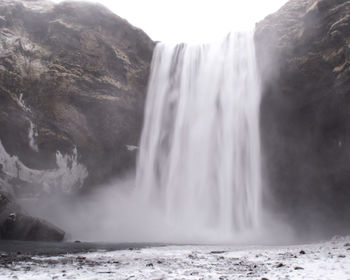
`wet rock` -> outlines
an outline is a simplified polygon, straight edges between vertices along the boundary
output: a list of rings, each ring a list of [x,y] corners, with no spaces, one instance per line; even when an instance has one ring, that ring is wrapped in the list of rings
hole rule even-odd
[[[12,195],[11,194],[4,191],[0,191],[0,225],[2,225],[6,224],[10,225],[16,221],[17,215],[16,213],[21,212],[22,210],[18,204],[14,203],[14,199]]]
[[[298,253],[302,255],[306,254],[307,253],[303,250],[302,250]]]
[[[226,253],[226,251],[211,251],[210,254],[221,254]]]
[[[44,220],[36,218],[23,214],[18,214],[16,221],[6,222],[1,226],[1,238],[4,239],[20,240],[41,241],[62,241],[65,235],[64,231]]]
[[[45,241],[62,241],[65,235],[64,231],[44,220],[27,215],[20,207],[10,195],[4,192],[0,192],[0,239],[15,240]]]
[[[30,256],[24,255],[6,254],[8,255],[2,255],[0,259],[0,267],[10,265],[14,263],[21,262],[28,262],[32,261],[32,258]]]
[[[86,261],[86,257],[80,256],[79,256],[75,259],[79,262],[83,262]]]
[[[329,236],[337,232],[350,232],[350,223],[343,223],[350,219],[350,175],[349,171],[350,161],[350,116],[349,112],[350,100],[349,96],[350,88],[350,51],[349,47],[350,37],[350,1],[290,0],[278,11],[257,24],[255,37],[258,61],[263,83],[263,93],[261,107],[261,119],[262,147],[266,178],[275,198],[273,207],[282,209],[288,215],[287,220],[297,227],[300,235],[310,233]]]

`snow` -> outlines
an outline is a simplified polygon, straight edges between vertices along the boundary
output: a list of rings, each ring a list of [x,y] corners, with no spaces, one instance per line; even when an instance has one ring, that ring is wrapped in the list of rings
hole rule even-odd
[[[25,112],[30,113],[31,113],[31,109],[27,106],[26,105],[23,99],[23,93],[21,93],[17,101],[18,104]]]
[[[7,176],[20,179],[23,181],[34,184],[39,186],[43,186],[43,191],[50,192],[50,188],[60,189],[64,192],[69,193],[82,187],[84,182],[88,175],[88,171],[84,165],[78,162],[78,153],[76,147],[73,150],[71,155],[67,154],[62,155],[58,150],[56,153],[56,162],[57,168],[55,169],[42,170],[32,169],[26,166],[17,156],[8,154],[0,139],[0,162],[2,165],[2,170]]]
[[[249,246],[239,248],[230,246],[170,246],[108,252],[101,251],[92,253],[76,254],[70,254],[52,257],[36,256],[6,264],[0,266],[1,272],[0,279],[111,279],[265,279],[273,280],[300,279],[327,279],[350,280],[350,237],[343,237],[320,243],[313,244],[286,246]]]
[[[34,122],[30,121],[30,126],[28,136],[29,141],[29,145],[32,150],[36,152],[39,152],[39,149],[36,143],[35,138],[38,137],[38,133],[36,127],[33,123]]]

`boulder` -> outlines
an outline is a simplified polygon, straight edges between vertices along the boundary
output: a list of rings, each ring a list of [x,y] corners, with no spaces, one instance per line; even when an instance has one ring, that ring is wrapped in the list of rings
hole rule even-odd
[[[64,231],[44,220],[27,215],[15,201],[13,197],[9,194],[0,190],[0,239],[13,240],[40,241],[62,241],[65,235]]]

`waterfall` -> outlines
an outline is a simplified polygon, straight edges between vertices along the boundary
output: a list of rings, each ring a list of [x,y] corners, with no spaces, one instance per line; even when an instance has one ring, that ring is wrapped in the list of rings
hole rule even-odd
[[[169,225],[183,229],[194,234],[199,233],[210,232],[233,236],[256,230],[261,219],[261,181],[259,120],[260,90],[255,55],[253,32],[229,34],[222,42],[208,45],[170,45],[162,43],[157,44],[153,58],[146,104],[145,117],[138,160],[136,186],[141,196],[160,210],[164,214]]]

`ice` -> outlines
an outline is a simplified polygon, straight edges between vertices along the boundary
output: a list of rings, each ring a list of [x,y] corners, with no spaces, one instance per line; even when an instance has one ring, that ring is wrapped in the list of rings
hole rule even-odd
[[[27,106],[26,105],[24,102],[23,97],[23,93],[21,93],[17,101],[17,103],[25,112],[30,113],[31,113],[31,109]]]
[[[38,256],[33,257],[28,261],[17,261],[5,266],[0,261],[1,274],[0,279],[127,279],[260,279],[265,278],[271,280],[294,279],[307,279],[312,280],[327,279],[346,280],[350,279],[350,248],[344,245],[350,241],[350,236],[342,240],[290,246],[255,246],[245,247],[223,246],[170,246],[110,252],[98,252],[82,254],[70,254],[52,257]],[[301,254],[302,249],[306,254]]]
[[[34,124],[30,121],[29,133],[28,134],[29,144],[30,148],[36,152],[40,151],[35,141],[35,139],[38,135],[37,129],[36,128]]]

